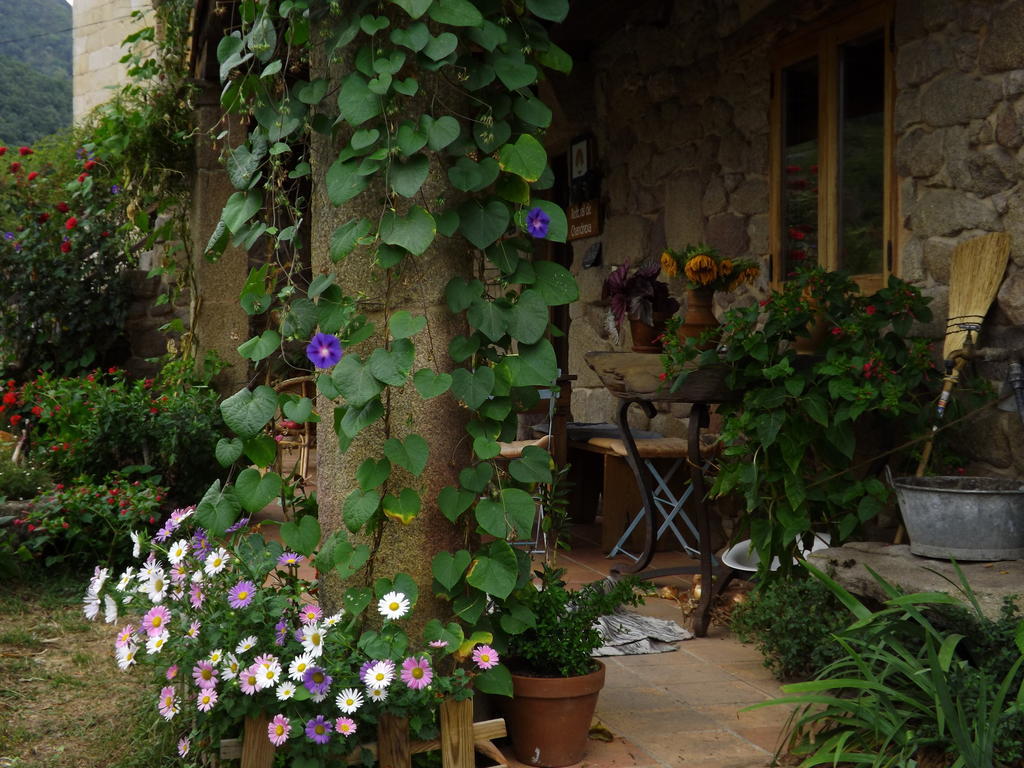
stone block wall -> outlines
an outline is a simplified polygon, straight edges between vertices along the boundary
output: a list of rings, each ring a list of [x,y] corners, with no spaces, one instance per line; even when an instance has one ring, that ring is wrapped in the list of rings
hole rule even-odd
[[[73,54],[73,118],[77,122],[95,107],[109,100],[112,89],[124,84],[126,71],[120,60],[124,53],[121,47],[122,40],[138,27],[137,23],[131,18],[132,11],[153,9],[151,0],[76,0],[73,6],[74,41]]]

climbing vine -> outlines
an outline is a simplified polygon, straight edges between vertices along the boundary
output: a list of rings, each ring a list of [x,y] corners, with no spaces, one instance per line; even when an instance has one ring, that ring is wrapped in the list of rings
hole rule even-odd
[[[346,531],[378,541],[384,526],[412,524],[426,505],[436,506],[450,522],[487,535],[488,543],[433,558],[434,592],[451,601],[452,623],[430,622],[426,639],[450,641],[463,658],[474,644],[526,629],[534,618],[512,595],[529,577],[529,555],[508,543],[529,532],[535,519],[534,484],[552,482],[551,456],[537,447],[498,469],[499,441],[515,439],[517,413],[537,403],[539,387],[552,387],[559,372],[549,334],[548,308],[576,300],[577,284],[564,266],[531,258],[537,240],[566,241],[565,212],[544,196],[554,179],[541,138],[553,115],[536,93],[544,69],[569,72],[571,58],[550,39],[547,25],[565,20],[568,0],[363,0],[346,4],[308,0],[243,0],[217,49],[224,109],[249,121],[247,141],[226,151],[226,168],[234,188],[208,246],[209,256],[216,259],[229,245],[246,249],[268,242],[269,262],[251,271],[240,300],[252,317],[266,318],[265,330],[239,346],[240,354],[261,365],[300,341],[315,366],[317,392],[335,405],[333,414],[317,413],[312,398],[278,394],[268,386],[243,389],[223,402],[222,412],[238,437],[220,442],[217,456],[226,467],[243,457],[265,469],[273,462],[274,445],[264,428],[279,410],[294,423],[322,420],[332,424],[343,452],[367,427],[390,419],[391,397],[454,398],[469,412],[467,436],[474,457],[435,498],[424,498],[423,475],[432,448],[421,434],[391,428],[380,455],[360,464],[342,510]],[[444,292],[450,312],[465,318],[467,333],[452,337],[445,360],[414,370],[418,343],[430,348],[431,328],[427,316],[390,308],[387,300],[339,283],[332,271],[304,278],[301,255],[310,217],[313,142],[334,140],[339,148],[322,177],[327,200],[342,210],[375,211],[374,215],[354,215],[335,230],[329,244],[330,260],[369,259],[382,286],[398,280],[411,265],[428,263],[452,238],[482,256],[477,277],[453,276]],[[230,526],[242,510],[255,511],[278,493],[282,480],[274,472],[245,469],[231,485],[215,484],[200,503],[196,517],[216,535]],[[282,526],[286,543],[347,578],[374,558],[374,551],[339,531],[320,543],[315,521],[306,518]],[[479,675],[478,688],[510,693],[510,677],[502,666]],[[505,601],[496,618],[484,612],[489,599]],[[354,348],[375,337],[385,341],[363,355]]]

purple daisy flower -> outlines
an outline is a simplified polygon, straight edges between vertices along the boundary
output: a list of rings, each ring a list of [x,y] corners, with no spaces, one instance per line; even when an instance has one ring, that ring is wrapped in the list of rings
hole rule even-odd
[[[319,744],[325,744],[329,742],[333,724],[326,720],[323,715],[320,715],[308,721],[305,727],[305,733],[308,739]]]
[[[306,559],[301,555],[288,551],[286,551],[280,555],[277,561],[278,565],[285,566],[298,566]]]
[[[115,184],[110,187],[110,192],[113,194],[118,194],[121,192],[121,188],[119,185]]]
[[[339,362],[343,355],[343,351],[339,340],[335,335],[318,333],[313,336],[307,348],[306,353],[308,358],[318,368],[330,368]]]
[[[528,233],[535,238],[545,238],[548,234],[551,217],[540,207],[538,206],[531,209],[526,216],[526,228]]]
[[[288,630],[287,621],[283,619],[276,624],[275,625],[275,636],[274,641],[275,645],[282,646],[285,644],[288,636]]]
[[[247,526],[250,521],[250,517],[244,517],[239,520],[235,523],[226,529],[225,533],[229,534],[237,531]]]
[[[236,609],[245,608],[251,603],[256,590],[255,584],[251,581],[247,580],[242,580],[229,591],[229,604],[231,608]]]
[[[313,666],[307,669],[303,676],[303,684],[312,694],[317,695],[325,694],[333,681],[323,668]]]
[[[210,541],[205,529],[198,528],[193,536],[191,543],[193,553],[197,559],[204,560],[209,555],[212,550]]]
[[[13,232],[8,231],[4,233],[4,239],[8,240],[12,240],[16,237],[15,236]]]

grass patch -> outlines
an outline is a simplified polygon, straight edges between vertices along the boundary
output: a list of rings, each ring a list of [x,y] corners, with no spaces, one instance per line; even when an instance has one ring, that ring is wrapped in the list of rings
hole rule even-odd
[[[158,768],[177,764],[174,731],[163,724],[157,712],[155,693],[145,684],[145,674],[127,674],[118,669],[113,657],[113,629],[103,622],[86,622],[81,610],[81,600],[89,575],[54,575],[43,572],[13,584],[5,583],[0,602],[0,724],[0,766],[7,768]]]

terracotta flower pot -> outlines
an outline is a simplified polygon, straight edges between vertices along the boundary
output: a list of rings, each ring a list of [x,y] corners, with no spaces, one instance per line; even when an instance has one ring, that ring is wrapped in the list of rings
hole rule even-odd
[[[661,353],[662,349],[659,338],[664,334],[666,322],[671,315],[667,313],[652,312],[653,325],[649,325],[638,319],[629,318],[632,341],[632,351],[642,353]]]
[[[702,335],[707,330],[717,328],[720,324],[713,311],[713,304],[714,290],[706,288],[688,290],[684,322],[679,328],[677,334],[680,340],[685,342],[686,338],[696,338]]]
[[[565,678],[540,677],[512,674],[514,696],[505,703],[506,726],[517,758],[528,765],[556,768],[580,762],[586,752],[589,730],[599,693],[605,682],[605,665],[597,661],[598,667],[594,672],[581,676]]]

